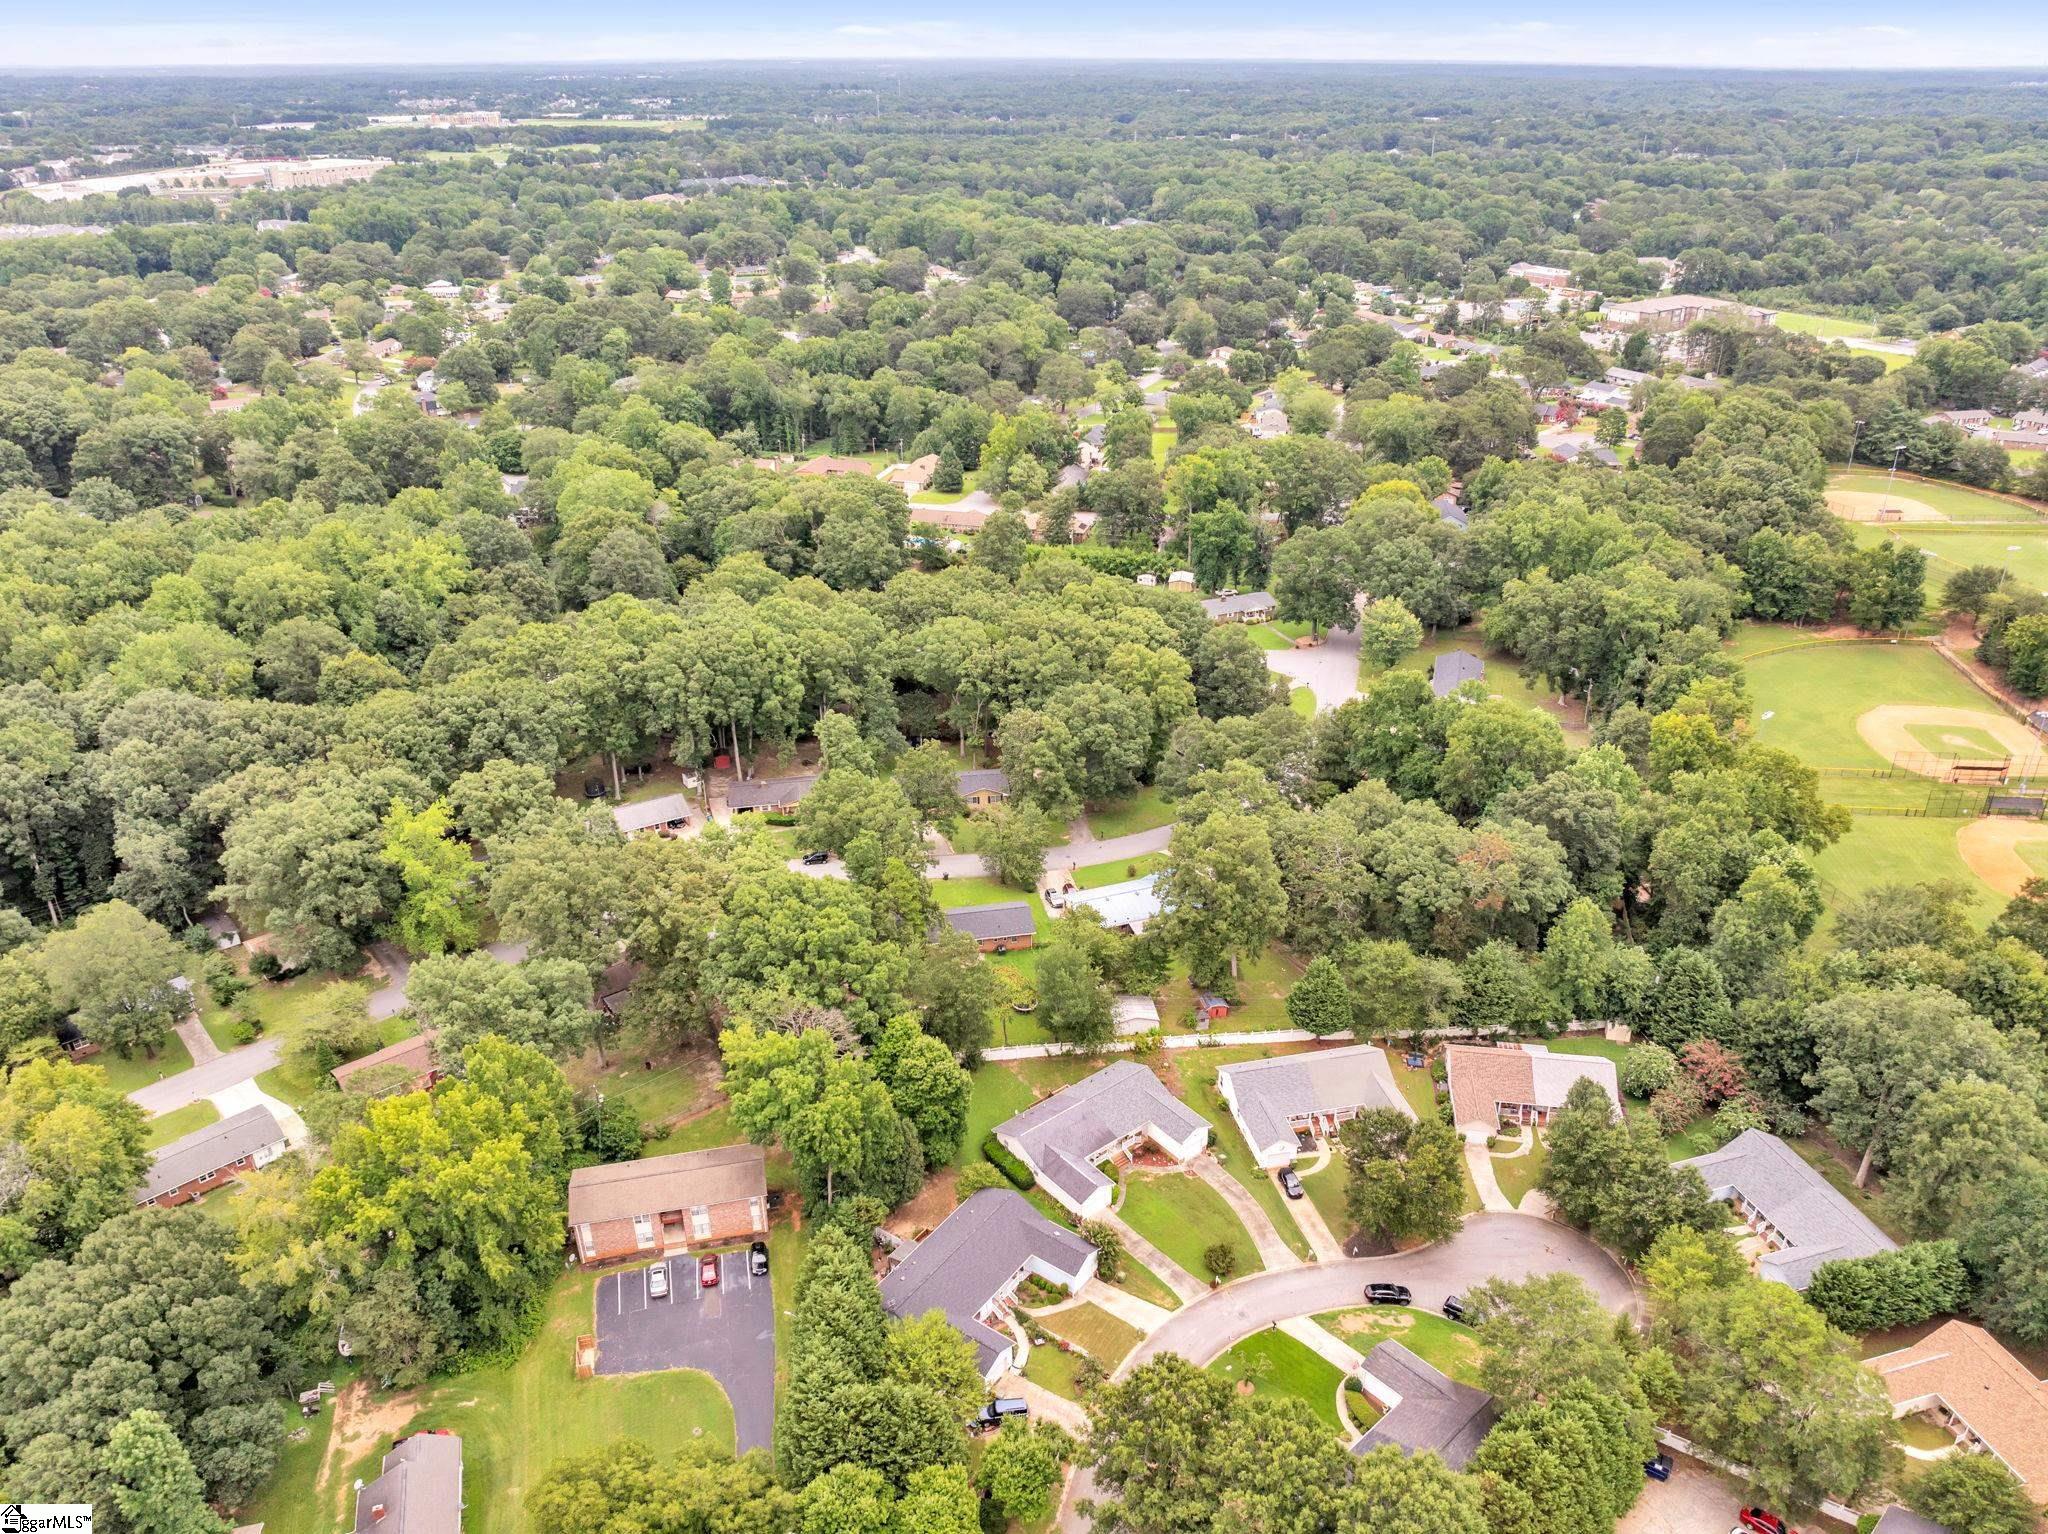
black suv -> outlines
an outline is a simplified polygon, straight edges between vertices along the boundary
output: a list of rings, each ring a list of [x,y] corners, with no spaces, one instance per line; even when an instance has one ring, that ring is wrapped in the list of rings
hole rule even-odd
[[[1370,1283],[1364,1287],[1364,1296],[1369,1303],[1376,1305],[1409,1306],[1412,1301],[1412,1292],[1407,1286],[1389,1283]]]
[[[970,1430],[976,1433],[985,1433],[1000,1428],[1004,1421],[1012,1417],[1023,1418],[1029,1414],[1028,1402],[1021,1398],[997,1397],[986,1403],[969,1425]]]

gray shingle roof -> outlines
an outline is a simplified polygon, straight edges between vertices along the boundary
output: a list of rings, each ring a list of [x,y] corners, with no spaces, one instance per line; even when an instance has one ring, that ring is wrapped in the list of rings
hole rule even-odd
[[[462,1439],[454,1434],[416,1433],[397,1444],[384,1457],[381,1476],[361,1486],[357,1494],[354,1527],[356,1534],[460,1534],[462,1519]]]
[[[969,1198],[924,1239],[881,1284],[884,1307],[895,1316],[909,1318],[938,1309],[977,1349],[984,1373],[1011,1339],[981,1322],[978,1315],[1034,1258],[1059,1272],[1080,1276],[1096,1250],[1079,1236],[1040,1215],[1019,1193],[1008,1189],[986,1189]]]
[[[1431,674],[1431,688],[1437,697],[1446,697],[1465,681],[1484,680],[1484,663],[1470,652],[1461,648],[1450,650],[1435,660]]]
[[[982,942],[1026,937],[1035,934],[1035,923],[1031,906],[1021,900],[948,909],[940,913],[950,926]]]
[[[1872,1534],[1951,1534],[1948,1529],[1901,1505],[1894,1504],[1885,1509],[1874,1529]]]
[[[1861,1257],[1895,1249],[1895,1243],[1780,1138],[1754,1128],[1741,1133],[1722,1150],[1678,1163],[1698,1171],[1716,1199],[1738,1196],[1780,1232],[1786,1244],[1779,1251],[1763,1253],[1758,1262],[1760,1275],[1803,1290],[1819,1266],[1828,1261]]]
[[[1366,1371],[1400,1396],[1400,1403],[1389,1410],[1351,1447],[1359,1455],[1391,1443],[1408,1453],[1436,1452],[1452,1470],[1463,1470],[1498,1417],[1488,1392],[1454,1382],[1398,1343],[1387,1340],[1374,1348],[1365,1358]]]
[[[1447,491],[1433,500],[1432,504],[1439,513],[1440,520],[1462,529],[1469,528],[1469,510]]]
[[[621,832],[628,834],[688,818],[689,802],[684,794],[674,793],[639,802],[614,806],[612,813]]]
[[[997,1127],[998,1135],[1025,1147],[1041,1176],[1078,1204],[1108,1182],[1093,1163],[1101,1151],[1130,1135],[1155,1125],[1174,1141],[1184,1140],[1208,1122],[1170,1094],[1149,1069],[1133,1061],[1120,1061],[1039,1102]]]
[[[735,782],[727,791],[727,806],[733,810],[749,810],[799,802],[818,781],[816,774],[776,779]]]
[[[145,1183],[135,1196],[138,1203],[146,1203],[194,1179],[205,1176],[269,1146],[283,1146],[287,1136],[269,1109],[259,1105],[242,1111],[174,1141],[155,1151]]]
[[[1266,591],[1254,591],[1233,596],[1205,599],[1201,605],[1212,620],[1236,616],[1245,613],[1274,610],[1276,600]]]
[[[972,769],[959,772],[956,776],[957,791],[963,795],[978,792],[1008,793],[1009,785],[1007,774],[999,769]]]
[[[1226,1078],[1255,1155],[1269,1146],[1292,1138],[1292,1123],[1313,1114],[1379,1108],[1408,1111],[1397,1090],[1389,1093],[1384,1052],[1374,1045],[1359,1045],[1301,1055],[1276,1057],[1223,1067],[1218,1073],[1220,1086]]]

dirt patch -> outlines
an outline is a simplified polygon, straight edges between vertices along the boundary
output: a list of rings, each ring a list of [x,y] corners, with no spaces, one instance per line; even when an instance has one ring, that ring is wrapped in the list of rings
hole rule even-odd
[[[2048,845],[2048,825],[2033,820],[1989,815],[1966,824],[1957,834],[1957,851],[1972,873],[1998,894],[2009,899],[2018,895],[2026,882],[2039,876],[2022,855],[2021,848],[2027,845]]]
[[[407,1390],[381,1400],[375,1399],[366,1381],[356,1380],[337,1393],[333,1401],[334,1422],[315,1488],[315,1497],[331,1505],[338,1505],[339,1480],[347,1467],[388,1442],[412,1419],[418,1408],[418,1394]]]
[[[1887,760],[1923,758],[1925,764],[1912,768],[1923,775],[1938,778],[1946,776],[1947,764],[1933,758],[1933,754],[1911,733],[1911,728],[1974,730],[1989,736],[2014,758],[2029,758],[2039,753],[2041,746],[2031,731],[2009,716],[1987,710],[1888,703],[1867,711],[1856,719],[1857,733],[1871,749]]]
[[[1396,1339],[1413,1330],[1416,1317],[1406,1310],[1385,1311],[1355,1311],[1340,1315],[1326,1325],[1340,1337],[1347,1338],[1368,1334],[1379,1339]]]
[[[1874,522],[1880,520],[1880,511],[1884,513],[1882,520],[1904,522],[1948,522],[1950,518],[1929,504],[1914,498],[1893,493],[1841,490],[1828,490],[1825,501],[1830,512],[1843,520],[1853,522]]]
[[[916,1238],[938,1226],[956,1205],[955,1188],[958,1173],[949,1167],[934,1174],[923,1186],[914,1198],[894,1211],[884,1223],[884,1227],[897,1235]]]

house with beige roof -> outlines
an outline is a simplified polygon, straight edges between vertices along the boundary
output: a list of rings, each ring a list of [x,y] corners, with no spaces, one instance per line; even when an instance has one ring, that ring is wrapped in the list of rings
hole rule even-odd
[[[892,464],[878,476],[882,481],[900,487],[908,494],[917,494],[929,486],[940,465],[940,457],[936,454],[927,454],[912,461]]]
[[[571,1173],[567,1199],[567,1222],[578,1259],[586,1266],[664,1255],[698,1245],[721,1244],[764,1236],[767,1229],[765,1151],[756,1145],[735,1145],[581,1168]]]
[[[2035,1503],[2048,1503],[2048,1387],[1980,1326],[1953,1319],[1911,1346],[1869,1359],[1866,1364],[1880,1377],[1892,1399],[1895,1417],[1924,1412],[1954,1432],[1963,1449],[1993,1453],[2021,1480]]]
[[[429,1089],[443,1077],[436,1050],[437,1030],[431,1029],[336,1066],[330,1073],[339,1089],[369,1092],[375,1095],[393,1095]]]
[[[1617,1116],[1622,1111],[1615,1063],[1600,1056],[1555,1054],[1540,1044],[1490,1046],[1450,1044],[1444,1052],[1454,1123],[1469,1143],[1482,1143],[1505,1125],[1543,1126],[1562,1105],[1573,1086],[1583,1078],[1596,1082],[1612,1102]]]

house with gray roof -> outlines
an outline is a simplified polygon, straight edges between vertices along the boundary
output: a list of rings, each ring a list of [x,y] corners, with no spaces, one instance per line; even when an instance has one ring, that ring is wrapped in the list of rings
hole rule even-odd
[[[258,1104],[177,1139],[154,1151],[144,1184],[134,1194],[136,1204],[172,1207],[191,1201],[239,1175],[269,1165],[290,1149],[286,1132],[269,1108]]]
[[[1947,1528],[1899,1504],[1894,1504],[1884,1509],[1871,1534],[1951,1534]]]
[[[1149,922],[1161,914],[1163,903],[1156,890],[1158,875],[1154,873],[1133,879],[1071,892],[1064,897],[1067,910],[1086,908],[1097,914],[1106,928],[1126,930],[1133,935],[1141,934]]]
[[[1448,697],[1467,681],[1484,681],[1484,663],[1477,656],[1461,648],[1451,650],[1438,657],[1433,664],[1430,681],[1432,692],[1439,698]]]
[[[1149,1069],[1133,1061],[1119,1061],[1046,1098],[996,1128],[998,1142],[1020,1159],[1054,1198],[1078,1217],[1091,1218],[1110,1204],[1114,1182],[1098,1168],[1098,1163],[1122,1159],[1141,1142],[1148,1142],[1176,1163],[1185,1164],[1206,1147],[1211,1127],[1203,1117],[1171,1094]]]
[[[1469,510],[1453,495],[1447,492],[1433,499],[1432,505],[1438,511],[1440,520],[1462,531],[1469,529]]]
[[[462,1438],[449,1432],[417,1432],[397,1442],[383,1458],[380,1475],[370,1482],[357,1482],[354,1534],[460,1534],[464,1507]]]
[[[1352,1447],[1352,1452],[1361,1455],[1390,1443],[1410,1455],[1433,1451],[1453,1470],[1463,1470],[1497,1419],[1491,1396],[1486,1391],[1454,1382],[1399,1343],[1386,1340],[1366,1355],[1359,1377],[1366,1395],[1384,1414]]]
[[[940,913],[947,924],[975,939],[983,952],[1002,952],[1031,947],[1035,939],[1035,919],[1031,905],[1024,901],[1006,901],[948,909]]]
[[[1804,1291],[1818,1267],[1829,1261],[1869,1256],[1896,1249],[1896,1244],[1821,1175],[1781,1139],[1760,1129],[1744,1130],[1719,1151],[1677,1163],[1699,1172],[1715,1200],[1727,1201],[1765,1248],[1754,1261],[1760,1277]]]
[[[903,1257],[881,1282],[883,1305],[890,1314],[907,1320],[937,1309],[976,1348],[983,1379],[992,1382],[1010,1369],[1022,1369],[1030,1344],[1012,1335],[999,1324],[1019,1285],[1030,1275],[1078,1294],[1096,1275],[1097,1249],[1081,1237],[1043,1217],[1018,1193],[1009,1189],[987,1189],[973,1195]]]
[[[1204,599],[1201,605],[1212,622],[1259,623],[1270,620],[1276,612],[1275,599],[1267,591],[1255,591]]]
[[[734,814],[756,811],[765,811],[771,814],[793,814],[802,800],[817,783],[818,774],[782,778],[735,782],[728,788],[726,797],[729,810]]]
[[[639,802],[613,806],[612,814],[621,833],[629,837],[650,830],[667,835],[689,824],[689,801],[683,793],[674,793]]]
[[[969,769],[956,774],[956,789],[964,803],[971,809],[984,808],[1007,801],[1009,794],[1008,774],[999,769]]]
[[[1289,1165],[1297,1157],[1297,1134],[1304,1131],[1318,1138],[1332,1135],[1342,1123],[1368,1109],[1391,1108],[1411,1118],[1415,1116],[1393,1079],[1385,1052],[1374,1045],[1357,1045],[1303,1054],[1268,1058],[1221,1067],[1215,1082],[1261,1168],[1273,1169]]]

